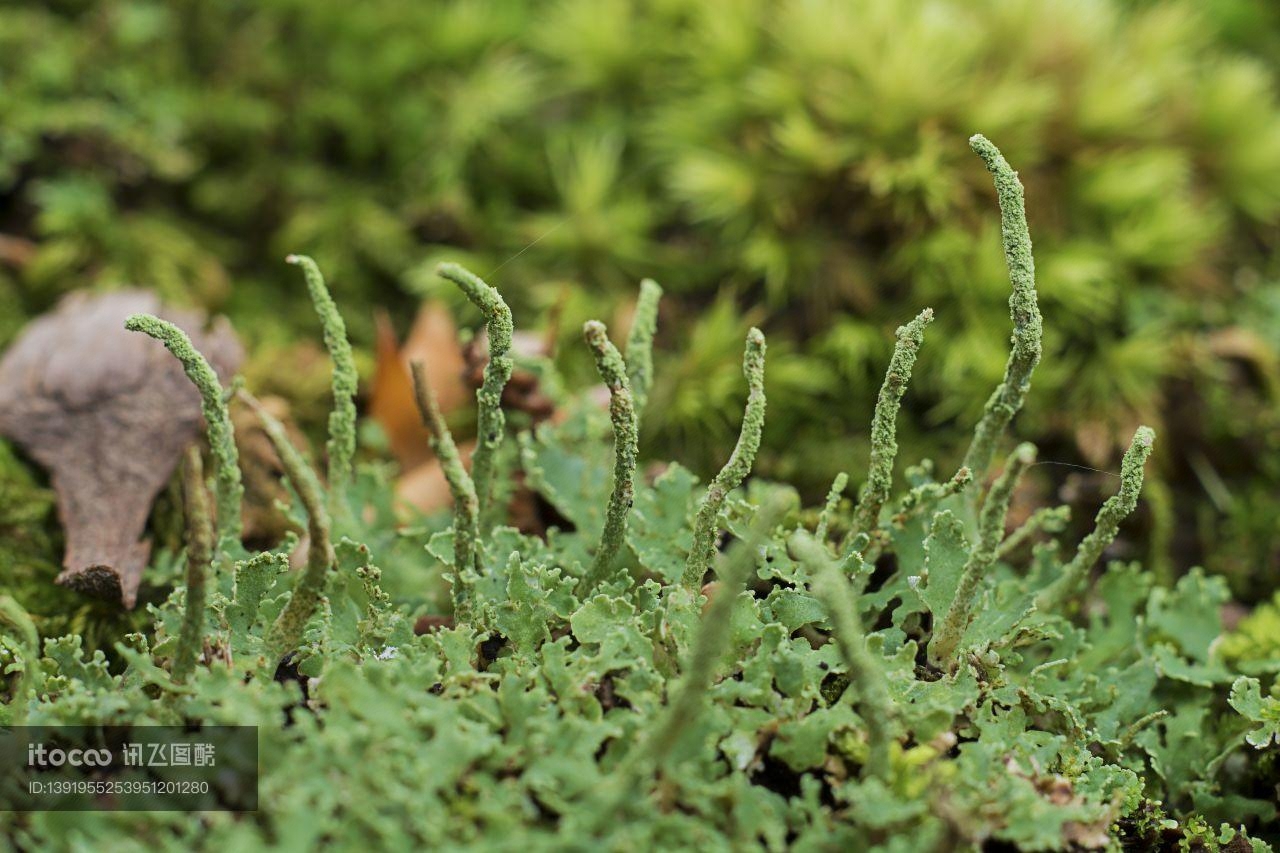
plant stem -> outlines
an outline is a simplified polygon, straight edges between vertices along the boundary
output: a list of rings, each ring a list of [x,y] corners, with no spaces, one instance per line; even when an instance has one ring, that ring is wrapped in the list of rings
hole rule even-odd
[[[626,360],[627,376],[634,402],[637,425],[644,412],[653,379],[652,346],[656,332],[658,308],[663,290],[652,278],[641,281],[640,290],[626,347]]]
[[[988,492],[979,515],[979,535],[978,540],[966,563],[954,597],[944,617],[938,622],[928,645],[928,659],[932,665],[944,670],[950,669],[956,651],[969,624],[974,599],[987,570],[996,559],[1000,542],[1004,534],[1005,521],[1012,494],[1021,476],[1036,458],[1036,448],[1032,444],[1022,443],[1010,455],[1002,473]]]
[[[489,360],[484,372],[482,387],[477,392],[478,409],[477,444],[472,456],[472,477],[477,495],[480,516],[484,516],[490,504],[496,454],[504,438],[505,420],[501,404],[503,390],[511,376],[514,364],[510,355],[514,330],[511,311],[497,290],[457,264],[443,263],[436,269],[441,276],[457,285],[486,318],[489,350]]]
[[[855,536],[860,532],[871,532],[877,525],[880,512],[891,491],[892,485],[892,471],[898,448],[896,440],[896,420],[923,338],[925,329],[933,320],[933,311],[927,307],[911,322],[897,328],[895,348],[875,407],[871,431],[871,451],[867,479],[862,488],[854,514],[850,535]]]
[[[202,408],[215,467],[215,484],[218,530],[220,538],[239,540],[242,530],[241,505],[244,492],[232,424],[217,374],[200,352],[196,350],[187,334],[173,324],[152,315],[134,314],[126,320],[125,329],[144,333],[161,342],[182,363],[185,373],[201,394]]]
[[[332,391],[335,405],[329,416],[327,445],[329,498],[331,511],[344,507],[344,496],[352,475],[356,440],[356,426],[357,414],[354,400],[358,389],[358,380],[351,346],[347,336],[345,323],[330,294],[317,264],[309,256],[290,254],[285,261],[302,267],[308,291],[322,326],[324,342],[333,362]]]
[[[710,569],[715,550],[715,540],[718,529],[719,514],[729,492],[740,485],[750,471],[761,440],[766,406],[764,379],[766,344],[764,335],[759,329],[753,328],[748,332],[744,356],[744,372],[750,388],[739,438],[730,458],[709,486],[700,506],[695,520],[694,537],[682,579],[683,585],[691,589],[698,589],[706,572]]]
[[[464,465],[451,433],[439,409],[438,403],[426,377],[423,363],[415,360],[410,365],[417,407],[421,418],[431,435],[431,445],[439,460],[455,504],[454,531],[454,567],[457,575],[453,593],[455,618],[462,622],[469,615],[470,597],[470,574],[479,574],[481,567],[479,549],[479,506],[474,484]]]
[[[214,543],[214,536],[208,496],[205,488],[202,462],[199,449],[193,445],[185,455],[182,482],[182,492],[186,531],[185,611],[172,666],[172,675],[175,682],[184,683],[194,670],[196,662],[202,651],[205,619],[207,572],[212,562]]]
[[[238,395],[258,416],[308,517],[309,544],[306,564],[287,603],[268,632],[266,639],[267,646],[273,654],[281,656],[297,648],[307,623],[314,614],[325,589],[329,572],[336,562],[332,546],[330,521],[323,498],[323,490],[313,469],[303,459],[288,437],[282,424],[262,407],[252,395],[242,390]]]
[[[1114,541],[1121,523],[1136,507],[1143,483],[1144,466],[1152,451],[1155,437],[1154,430],[1145,426],[1139,426],[1122,460],[1120,490],[1103,504],[1096,517],[1094,530],[1083,539],[1070,563],[1064,568],[1059,579],[1041,591],[1035,602],[1037,609],[1043,611],[1054,609],[1068,594],[1072,593],[1109,545]]]
[[[1043,328],[1037,298],[1031,240],[1026,218],[1023,188],[1016,173],[994,145],[980,134],[970,138],[971,149],[979,155],[994,178],[1001,214],[1001,228],[1004,252],[1012,286],[1009,302],[1013,326],[1012,345],[1003,380],[988,400],[963,462],[979,479],[988,470],[995,452],[997,442],[1023,404],[1033,372],[1041,357]]]
[[[606,327],[598,321],[589,321],[584,326],[584,336],[594,355],[597,369],[610,392],[610,415],[614,434],[615,450],[614,483],[606,511],[605,522],[585,588],[586,593],[606,579],[610,567],[625,538],[628,513],[634,501],[634,480],[638,454],[637,415],[627,374],[627,366],[618,350],[608,339]]]

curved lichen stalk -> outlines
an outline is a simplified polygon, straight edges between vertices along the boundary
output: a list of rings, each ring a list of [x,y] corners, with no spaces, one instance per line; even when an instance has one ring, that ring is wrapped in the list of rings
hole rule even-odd
[[[588,321],[584,326],[584,336],[594,355],[597,368],[610,393],[610,417],[613,425],[615,448],[614,483],[607,507],[604,526],[587,580],[586,591],[590,590],[605,580],[611,565],[625,538],[628,512],[634,500],[634,482],[638,451],[638,433],[637,414],[627,373],[627,366],[618,350],[608,339],[606,327],[598,321]]]
[[[141,332],[161,342],[181,363],[187,376],[199,391],[211,450],[215,464],[215,487],[219,538],[238,540],[242,531],[241,506],[244,492],[231,419],[217,374],[183,331],[171,323],[149,314],[135,314],[126,319],[125,328],[131,331]]]
[[[891,493],[893,467],[898,447],[896,441],[896,420],[923,338],[925,328],[933,321],[933,311],[927,307],[911,322],[897,329],[895,348],[880,391],[874,413],[871,432],[871,451],[867,479],[861,491],[854,513],[850,535],[855,536],[861,532],[871,532],[877,525],[881,509]]]
[[[431,446],[440,462],[455,505],[454,528],[454,562],[457,575],[453,591],[455,619],[462,621],[469,615],[470,597],[468,573],[480,571],[479,536],[479,505],[473,481],[465,468],[451,433],[439,409],[438,403],[426,377],[421,361],[413,361],[410,365],[417,407],[421,418],[431,435]]]
[[[330,507],[337,508],[344,506],[343,497],[352,474],[356,442],[356,413],[355,399],[358,389],[358,378],[351,346],[347,336],[345,323],[325,284],[323,277],[315,261],[308,256],[291,254],[285,260],[302,268],[309,294],[322,326],[324,342],[333,362],[332,390],[333,396],[333,408],[329,417],[327,446]]]
[[[868,757],[863,769],[864,775],[887,781],[890,774],[890,749],[893,738],[894,708],[880,664],[866,647],[866,636],[859,617],[854,593],[848,581],[830,557],[825,547],[806,532],[801,530],[792,535],[788,543],[789,552],[813,578],[811,588],[826,608],[833,630],[832,635],[849,670],[850,677],[857,690],[860,715],[867,727],[868,743]]]
[[[997,553],[997,559],[1004,560],[1039,532],[1060,533],[1070,519],[1070,506],[1063,505],[1054,507],[1045,507],[1037,510],[1019,527],[1000,544]]]
[[[1004,252],[1012,287],[1009,303],[1013,326],[1012,345],[1003,380],[988,400],[963,462],[979,479],[987,471],[995,452],[997,442],[1023,404],[1033,372],[1041,357],[1043,328],[1037,298],[1031,240],[1026,218],[1023,188],[1016,173],[994,145],[980,134],[970,138],[970,146],[982,159],[993,176],[1001,213],[1001,229]]]
[[[289,439],[282,424],[262,407],[252,395],[242,390],[238,395],[257,415],[306,513],[309,539],[307,561],[287,603],[267,633],[266,646],[274,655],[281,656],[296,649],[300,642],[306,625],[316,611],[325,589],[329,573],[336,561],[332,545],[330,520],[323,498],[323,490],[315,472],[305,461]]]
[[[186,452],[182,480],[183,509],[186,529],[185,610],[172,665],[172,675],[175,682],[182,683],[190,676],[203,649],[206,599],[206,581],[214,550],[214,535],[199,449],[195,445]]]
[[[739,439],[729,459],[710,485],[701,503],[695,521],[693,541],[681,582],[688,588],[697,589],[713,560],[720,512],[729,492],[741,484],[751,469],[760,444],[764,421],[766,404],[764,388],[764,375],[766,344],[764,333],[753,327],[748,333],[744,356],[744,373],[750,388]]]
[[[642,416],[646,406],[653,379],[652,346],[656,331],[659,302],[663,293],[662,289],[652,278],[641,281],[640,290],[626,347],[626,372],[635,408],[637,424]]]
[[[505,421],[501,405],[502,393],[512,373],[513,361],[510,355],[514,330],[511,312],[498,291],[470,272],[455,263],[442,263],[437,269],[438,274],[457,285],[474,305],[478,307],[486,319],[488,337],[489,357],[481,387],[477,393],[478,407],[477,445],[473,453],[471,474],[479,502],[479,510],[482,516],[487,510],[491,497],[495,458],[504,438]]]
[[[953,599],[944,617],[938,622],[928,646],[928,660],[934,667],[947,670],[969,623],[975,596],[988,568],[995,562],[1004,533],[1007,514],[1013,492],[1021,476],[1036,459],[1036,449],[1033,444],[1023,443],[1011,453],[1001,474],[988,492],[979,515],[979,540],[967,560]]]
[[[1038,610],[1047,611],[1057,606],[1063,598],[1073,592],[1117,535],[1120,523],[1136,508],[1143,482],[1145,464],[1153,449],[1155,434],[1151,427],[1139,426],[1122,460],[1120,490],[1103,504],[1096,517],[1094,530],[1081,542],[1072,560],[1063,570],[1058,580],[1040,592],[1035,601]]]

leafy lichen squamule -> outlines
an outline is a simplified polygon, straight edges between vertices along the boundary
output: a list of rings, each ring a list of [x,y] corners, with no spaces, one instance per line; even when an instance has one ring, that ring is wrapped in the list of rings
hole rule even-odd
[[[214,553],[214,535],[199,449],[194,446],[189,448],[184,459],[182,482],[183,509],[186,529],[185,610],[172,665],[172,675],[175,682],[182,683],[191,675],[203,647],[206,599],[206,580]]]
[[[1023,404],[1033,372],[1041,357],[1043,328],[1037,298],[1031,240],[1026,218],[1023,188],[1016,173],[994,145],[981,134],[970,138],[971,149],[979,155],[994,178],[1001,214],[1001,229],[1004,252],[1012,286],[1009,304],[1013,326],[1012,345],[1003,380],[988,400],[963,462],[979,479],[990,466],[999,439]]]
[[[351,346],[347,336],[345,323],[327,288],[316,262],[308,256],[291,254],[285,260],[302,268],[308,291],[322,326],[324,342],[333,362],[332,390],[334,405],[329,417],[327,450],[328,460],[328,477],[331,505],[339,508],[348,483],[351,479],[356,442],[356,412],[355,399],[358,389],[357,373]]]
[[[323,489],[314,471],[290,441],[282,424],[262,407],[253,396],[241,390],[239,396],[257,415],[307,515],[309,541],[306,565],[296,582],[289,600],[269,630],[266,639],[267,646],[273,654],[282,655],[297,649],[306,625],[316,611],[328,580],[328,573],[336,562],[332,545],[330,520],[323,497]]]
[[[606,579],[607,573],[625,538],[628,512],[634,500],[634,480],[638,454],[637,415],[627,374],[627,365],[616,348],[608,338],[606,327],[598,321],[588,321],[584,326],[584,336],[594,355],[597,369],[610,393],[610,417],[613,425],[615,448],[614,483],[606,510],[605,522],[588,578],[588,590]]]
[[[968,626],[975,596],[988,568],[995,562],[1004,533],[1006,516],[1013,492],[1021,476],[1036,459],[1036,447],[1029,443],[1022,443],[1011,453],[1001,474],[988,492],[980,511],[978,541],[967,561],[953,599],[944,617],[939,621],[928,646],[929,661],[934,667],[948,669]]]
[[[911,322],[897,329],[895,348],[875,407],[871,432],[871,451],[867,479],[862,489],[854,513],[851,535],[871,531],[876,527],[881,509],[891,493],[893,467],[898,447],[896,441],[896,420],[902,398],[906,390],[926,328],[933,320],[933,310],[926,308]]]
[[[627,374],[638,422],[644,412],[653,379],[652,346],[656,331],[659,302],[663,293],[662,289],[652,278],[641,281],[640,290],[626,347],[626,362]]]
[[[472,476],[482,516],[486,513],[492,489],[495,458],[504,438],[505,420],[501,406],[502,393],[512,373],[514,364],[510,354],[514,330],[511,311],[498,291],[475,275],[455,263],[442,263],[437,269],[439,275],[457,285],[486,318],[489,348],[489,362],[485,369],[482,386],[477,393],[478,407],[477,445],[472,457]]]
[[[764,385],[766,343],[763,332],[754,327],[748,333],[744,356],[744,373],[750,388],[739,439],[729,459],[710,485],[701,503],[695,521],[693,541],[681,582],[687,587],[697,589],[713,560],[720,511],[729,492],[741,484],[751,469],[760,444],[764,421],[766,404]]]
[[[1083,539],[1070,563],[1065,566],[1059,579],[1041,592],[1036,599],[1036,608],[1043,611],[1051,609],[1072,592],[1116,537],[1121,522],[1134,511],[1142,488],[1145,464],[1152,451],[1155,438],[1154,430],[1146,426],[1139,426],[1121,462],[1121,484],[1118,492],[1105,502],[1096,516],[1094,530]]]
[[[231,419],[217,374],[201,353],[195,348],[187,334],[173,324],[152,315],[135,313],[126,320],[125,329],[141,332],[161,342],[182,363],[185,373],[200,393],[210,446],[215,463],[215,487],[219,537],[238,540],[242,531],[241,505],[244,492]]]
[[[836,642],[856,688],[860,704],[859,711],[867,728],[868,742],[868,757],[863,774],[887,780],[890,772],[890,748],[893,738],[894,707],[880,666],[866,646],[866,637],[859,617],[854,593],[848,581],[830,557],[825,547],[804,531],[795,531],[788,543],[788,550],[814,578],[811,588],[821,601],[828,614]]]
[[[462,620],[468,616],[469,604],[468,574],[472,571],[479,572],[479,506],[474,484],[464,465],[451,433],[441,413],[433,391],[428,382],[422,362],[414,360],[410,365],[417,407],[421,418],[431,435],[431,445],[439,460],[455,504],[454,533],[454,559],[456,576],[453,593],[455,618]]]

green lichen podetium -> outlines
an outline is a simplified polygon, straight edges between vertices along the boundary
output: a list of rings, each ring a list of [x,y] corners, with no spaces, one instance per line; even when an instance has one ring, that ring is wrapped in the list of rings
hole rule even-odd
[[[888,781],[890,772],[890,748],[893,738],[894,709],[880,664],[866,647],[866,637],[858,612],[854,593],[848,581],[833,561],[824,545],[803,530],[797,530],[788,541],[789,552],[813,577],[811,588],[826,608],[833,631],[832,635],[848,668],[860,702],[860,715],[867,727],[868,743],[868,758],[863,769],[864,774]]]
[[[627,372],[627,366],[619,352],[608,338],[605,324],[589,320],[584,326],[584,337],[593,353],[598,371],[610,393],[610,416],[613,427],[615,447],[614,481],[606,512],[604,525],[588,576],[586,589],[590,590],[605,580],[616,555],[625,540],[628,512],[634,501],[634,482],[638,451],[638,417]]]
[[[695,520],[693,541],[681,582],[688,588],[697,589],[713,560],[720,511],[728,494],[743,481],[752,468],[762,435],[766,405],[764,378],[766,347],[765,335],[758,329],[752,327],[747,336],[744,357],[744,374],[750,388],[739,438],[729,459],[711,483],[701,503]]]
[[[848,484],[848,475],[844,472],[839,472],[834,479],[827,496],[815,530],[815,539],[825,543],[831,518],[835,513],[842,495]]]
[[[653,380],[652,345],[656,333],[658,309],[663,290],[652,278],[641,281],[640,290],[626,347],[626,370],[638,422],[643,415]]]
[[[215,372],[203,355],[195,348],[187,334],[173,324],[152,315],[135,313],[126,320],[125,329],[144,333],[159,341],[182,363],[185,373],[201,394],[203,414],[206,422],[209,441],[215,465],[215,488],[219,538],[238,540],[242,532],[241,505],[244,492],[232,424],[221,385]]]
[[[996,559],[1003,560],[1041,531],[1049,533],[1060,533],[1070,519],[1070,507],[1065,505],[1054,507],[1045,507],[1037,510],[999,546]]]
[[[461,620],[469,614],[469,572],[479,572],[479,506],[474,484],[464,465],[451,433],[440,411],[435,395],[428,382],[423,364],[415,360],[410,365],[417,407],[421,418],[431,435],[431,446],[438,458],[455,504],[454,529],[454,562],[457,575],[453,593],[455,617]]]
[[[306,564],[296,582],[289,600],[267,633],[266,646],[274,655],[282,656],[296,649],[301,640],[306,624],[315,613],[325,588],[329,572],[336,562],[332,545],[330,519],[325,505],[323,489],[315,472],[290,441],[281,422],[266,411],[252,395],[242,391],[238,395],[257,415],[306,513],[309,540]]]
[[[1146,426],[1139,426],[1121,462],[1121,484],[1118,492],[1105,502],[1097,514],[1093,531],[1082,540],[1071,562],[1065,566],[1059,579],[1041,592],[1034,601],[1038,610],[1050,611],[1075,589],[1117,535],[1120,523],[1136,508],[1143,482],[1145,464],[1152,451],[1155,438],[1154,430]]]
[[[953,600],[928,643],[928,658],[930,663],[940,669],[949,669],[956,651],[969,623],[974,599],[987,570],[996,560],[1004,533],[1006,516],[1013,492],[1021,476],[1036,459],[1036,448],[1031,443],[1022,443],[1011,453],[1001,474],[988,492],[980,511],[978,541],[966,563]]]
[[[477,276],[454,263],[442,263],[437,268],[438,275],[457,285],[472,303],[478,307],[486,319],[489,351],[489,362],[485,369],[482,386],[477,393],[478,407],[477,445],[472,457],[472,476],[479,502],[479,512],[484,516],[490,500],[496,454],[504,439],[505,421],[501,405],[502,392],[512,373],[513,361],[510,355],[514,331],[512,313],[498,291]]]
[[[353,461],[356,445],[356,426],[357,416],[355,400],[358,389],[358,378],[351,346],[347,336],[345,323],[326,286],[323,276],[314,260],[306,255],[290,254],[285,262],[302,267],[308,291],[316,312],[321,322],[325,345],[333,361],[332,389],[334,404],[329,417],[327,446],[329,495],[332,508],[343,507],[343,496],[353,473]]]
[[[186,526],[185,610],[171,670],[174,682],[182,683],[189,678],[203,647],[206,600],[206,579],[213,559],[214,537],[199,448],[189,448],[184,459],[182,482],[183,508]]]
[[[963,462],[980,479],[990,466],[999,439],[1023,404],[1033,372],[1041,357],[1043,328],[1037,298],[1031,240],[1026,218],[1023,188],[1016,173],[993,144],[980,134],[970,138],[970,146],[982,159],[993,176],[1001,213],[1001,229],[1004,252],[1012,287],[1009,303],[1013,326],[1012,345],[1003,380],[988,400]]]
[[[896,440],[896,420],[923,338],[925,329],[933,320],[933,310],[926,308],[911,322],[897,329],[895,348],[874,411],[871,433],[871,451],[867,479],[860,492],[852,523],[851,536],[864,531],[869,533],[877,527],[880,511],[891,492],[893,467],[898,448]]]

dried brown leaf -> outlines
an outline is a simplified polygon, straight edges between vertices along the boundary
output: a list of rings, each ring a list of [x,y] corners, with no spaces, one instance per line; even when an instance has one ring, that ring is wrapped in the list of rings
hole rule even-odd
[[[115,599],[131,609],[150,553],[150,541],[140,540],[155,497],[169,480],[185,448],[199,436],[202,420],[199,394],[186,377],[180,364],[154,339],[124,330],[124,320],[133,313],[154,313],[183,328],[225,381],[243,358],[241,348],[228,323],[219,320],[206,332],[204,318],[195,313],[163,310],[156,295],[137,289],[98,295],[77,292],[64,299],[54,311],[32,321],[0,361],[0,432],[14,441],[50,473],[66,538],[64,569],[56,582],[96,596]]]

